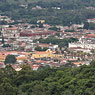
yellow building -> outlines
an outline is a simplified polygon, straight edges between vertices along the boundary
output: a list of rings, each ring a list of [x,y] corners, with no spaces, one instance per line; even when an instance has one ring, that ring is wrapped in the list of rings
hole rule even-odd
[[[38,52],[36,51],[32,56],[33,58],[37,58],[50,57],[57,57],[55,58],[59,57],[62,57],[64,55],[58,54],[52,54],[54,53],[50,50],[48,50],[44,52]]]
[[[45,24],[45,20],[38,20],[37,23],[39,23],[39,22],[43,24],[44,22]]]
[[[6,56],[10,54],[11,56],[11,54],[14,55],[14,54],[21,55],[25,55],[21,57],[21,56],[16,57],[17,61],[20,61],[23,60],[21,61],[25,60],[29,60],[31,55],[31,52],[26,53],[28,52],[21,52],[11,51],[9,52],[0,52],[0,62],[4,62],[6,58]]]

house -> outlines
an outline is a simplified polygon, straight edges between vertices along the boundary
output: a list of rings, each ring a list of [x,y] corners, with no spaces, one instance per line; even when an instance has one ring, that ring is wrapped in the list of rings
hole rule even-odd
[[[5,68],[5,64],[2,62],[0,62],[0,68]]]
[[[21,31],[20,33],[20,37],[29,37],[42,36],[55,35],[56,35],[56,32],[54,31],[49,31],[41,30],[39,31]]]
[[[95,18],[91,19],[87,19],[87,22],[90,23],[95,23]]]
[[[12,66],[16,71],[20,71],[22,68],[18,65],[12,65]]]
[[[17,27],[9,27],[7,28],[3,28],[2,31],[1,31],[5,39],[6,38],[18,38],[20,33],[19,32],[19,28]]]
[[[50,44],[39,43],[39,42],[35,45],[42,47],[42,48],[47,47],[48,49],[52,49],[53,50],[58,48],[58,45],[54,45],[50,43]]]
[[[48,50],[49,51],[44,51],[40,52],[36,51],[32,56],[33,58],[37,58],[50,57],[52,55],[52,51]]]
[[[95,34],[89,34],[85,37],[88,38],[95,38]]]
[[[53,51],[52,51],[49,49],[45,51],[40,51],[42,52],[38,51],[34,52],[34,54],[32,54],[32,57],[34,58],[38,58],[51,57],[57,57],[55,58],[59,57],[63,57],[63,55],[61,54],[54,54]]]
[[[38,69],[40,65],[34,64],[35,65],[31,64],[30,63],[30,67],[34,70],[37,70]]]
[[[80,61],[78,62],[72,62],[72,64],[76,65],[78,67],[82,65],[89,65],[91,63],[88,61]]]
[[[37,7],[33,7],[32,10],[39,10],[43,8],[40,6],[35,6]]]
[[[7,52],[0,52],[0,62],[4,62],[7,55],[15,55],[18,62],[20,61],[29,60],[30,60],[29,57],[31,54],[32,53],[23,52],[11,51]]]

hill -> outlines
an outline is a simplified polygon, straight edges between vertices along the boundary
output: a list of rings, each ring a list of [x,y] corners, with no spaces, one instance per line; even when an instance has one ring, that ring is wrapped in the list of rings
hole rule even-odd
[[[65,25],[76,24],[74,23],[79,24],[83,23],[87,20],[85,19],[91,18],[95,18],[95,0],[47,0],[49,1],[45,0],[1,0],[0,7],[0,14],[7,15],[10,17],[11,17],[16,20],[20,19],[24,19],[25,22],[27,22],[35,24],[37,20],[42,19],[46,20],[46,23],[54,25]],[[36,8],[37,5],[38,7],[39,5],[40,9]]]

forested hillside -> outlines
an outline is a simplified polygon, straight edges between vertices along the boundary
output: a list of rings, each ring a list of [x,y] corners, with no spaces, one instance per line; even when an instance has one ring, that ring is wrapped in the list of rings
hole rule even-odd
[[[37,20],[42,19],[46,20],[46,23],[54,25],[70,25],[74,23],[80,24],[85,22],[88,18],[95,18],[95,0],[0,0],[0,14],[5,15],[7,15],[13,18],[14,19],[18,20],[19,19],[23,19],[24,22],[35,23],[36,23]],[[35,7],[40,5],[41,9],[35,9],[33,10],[34,6]]]
[[[23,67],[21,71],[17,72],[9,65],[5,67],[7,68],[1,69],[0,70],[0,95],[95,95],[95,65],[83,66],[76,68],[66,67],[62,67],[57,69],[53,68],[52,69],[48,67],[44,67],[44,68],[37,71],[33,71],[28,65],[24,66]]]

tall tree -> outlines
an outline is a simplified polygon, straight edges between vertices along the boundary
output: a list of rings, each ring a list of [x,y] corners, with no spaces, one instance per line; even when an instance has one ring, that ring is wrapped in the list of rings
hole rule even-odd
[[[4,37],[2,34],[2,44],[4,45],[5,42]]]
[[[14,55],[8,55],[6,58],[4,63],[6,64],[4,65],[9,64],[15,64],[17,59],[16,58]]]

